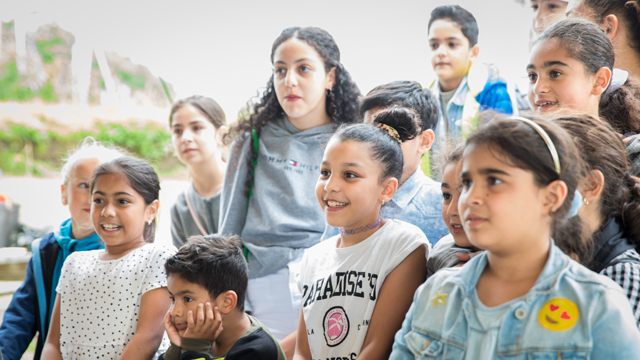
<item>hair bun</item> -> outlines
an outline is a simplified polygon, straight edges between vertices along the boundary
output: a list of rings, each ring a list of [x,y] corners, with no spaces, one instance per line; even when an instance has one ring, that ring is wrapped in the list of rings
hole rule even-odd
[[[396,106],[395,106],[382,110],[375,114],[372,124],[380,128],[401,144],[406,141],[413,139],[419,134],[421,128],[420,123],[420,119],[416,112],[407,108]]]

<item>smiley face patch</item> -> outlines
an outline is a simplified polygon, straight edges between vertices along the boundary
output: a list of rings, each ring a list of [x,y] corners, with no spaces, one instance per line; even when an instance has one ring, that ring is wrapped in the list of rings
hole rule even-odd
[[[579,312],[578,308],[574,302],[566,298],[553,298],[545,303],[538,313],[538,321],[543,328],[553,331],[564,331],[570,329],[577,323],[579,316]]]

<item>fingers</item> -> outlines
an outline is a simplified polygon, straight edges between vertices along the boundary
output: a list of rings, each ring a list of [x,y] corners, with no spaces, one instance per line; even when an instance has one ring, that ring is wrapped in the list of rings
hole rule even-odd
[[[470,255],[467,253],[463,254],[455,254],[459,261],[466,262],[470,260]]]
[[[171,323],[170,318],[171,320],[171,310],[168,310],[164,317],[163,324],[164,327],[166,331],[170,331],[170,330],[173,326]]]
[[[201,303],[199,304],[198,305],[197,312],[196,325],[201,326],[206,322],[204,307],[205,306]]]
[[[188,328],[187,330],[196,328],[195,327],[195,323],[193,311],[188,311],[187,318]]]

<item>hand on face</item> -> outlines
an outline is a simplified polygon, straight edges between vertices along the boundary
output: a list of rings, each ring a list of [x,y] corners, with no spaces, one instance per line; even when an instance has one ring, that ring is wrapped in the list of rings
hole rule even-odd
[[[181,347],[181,337],[178,330],[175,326],[171,319],[171,309],[166,312],[163,322],[163,326],[169,338],[170,342],[179,347]]]
[[[191,311],[188,312],[187,318],[188,324],[183,336],[188,338],[203,339],[214,342],[223,330],[222,323],[222,317],[218,307],[212,308],[212,303],[208,302],[205,304],[199,303],[195,314]]]

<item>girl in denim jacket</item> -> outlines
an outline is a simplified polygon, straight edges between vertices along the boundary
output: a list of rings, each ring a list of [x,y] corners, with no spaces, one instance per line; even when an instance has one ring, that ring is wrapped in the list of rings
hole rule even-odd
[[[627,299],[619,286],[609,279],[590,271],[567,256],[555,245],[551,233],[576,214],[583,197],[575,190],[584,173],[584,165],[569,135],[555,124],[535,119],[500,116],[470,136],[466,144],[461,175],[463,186],[459,207],[465,231],[472,245],[486,250],[460,269],[442,269],[419,288],[401,329],[396,335],[391,359],[577,359],[636,359],[640,351],[640,333],[637,328]]]

